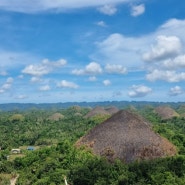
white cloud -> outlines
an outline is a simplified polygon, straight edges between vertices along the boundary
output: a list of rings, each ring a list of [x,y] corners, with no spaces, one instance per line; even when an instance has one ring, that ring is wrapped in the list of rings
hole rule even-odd
[[[147,80],[152,81],[161,80],[169,82],[176,82],[185,81],[185,72],[181,72],[177,73],[176,71],[164,70],[154,69],[156,70],[154,70],[150,73],[146,75]]]
[[[109,63],[109,65],[115,65],[115,60],[117,64],[124,66],[128,70],[145,70],[147,74],[146,79],[150,81],[154,81],[161,80],[170,83],[176,82],[185,81],[185,72],[183,71],[185,67],[185,36],[184,32],[185,28],[185,20],[171,19],[159,27],[156,31],[147,35],[136,37],[127,37],[123,35],[116,33],[110,35],[105,39],[100,42],[96,42],[97,51],[92,57],[93,60],[101,61],[103,65],[104,64]],[[151,49],[147,49],[150,47],[151,45]]]
[[[48,67],[44,65],[30,65],[26,67],[22,70],[22,73],[31,75],[36,76],[40,76],[45,75],[49,73],[50,73],[51,69]]]
[[[103,63],[115,64],[115,63],[123,65],[129,70],[129,68],[138,69],[144,69],[156,67],[157,62],[160,64],[157,67],[161,68],[163,60],[166,60],[170,58],[177,57],[178,55],[182,55],[185,45],[185,36],[184,32],[185,28],[185,20],[171,19],[159,27],[156,31],[149,34],[144,35],[135,37],[128,37],[124,35],[117,33],[113,33],[103,40],[95,43],[97,47],[97,51],[91,56],[93,60],[100,61]],[[154,61],[148,65],[147,61]],[[144,60],[147,63],[143,63]]]
[[[165,32],[165,35],[169,36],[173,35],[178,37],[182,39],[181,40],[185,41],[184,31],[185,23],[185,19],[171,19],[169,20],[162,25],[161,25],[157,31],[157,34],[160,35],[164,35]]]
[[[29,97],[26,95],[19,95],[14,98],[19,99],[25,99]]]
[[[19,79],[23,79],[24,77],[24,75],[19,75],[18,77]]]
[[[180,69],[185,68],[185,55],[180,55],[174,58],[175,59],[169,58],[171,59],[166,60],[163,62],[163,66],[168,69],[172,69],[172,70],[176,69]]]
[[[127,73],[127,69],[121,65],[111,64],[107,64],[105,67],[106,72],[109,73],[126,74]]]
[[[181,87],[179,86],[174,86],[176,87],[172,87],[170,90],[169,95],[172,96],[176,96],[184,93]]]
[[[160,60],[168,58],[176,55],[180,53],[182,47],[180,39],[176,36],[170,36],[168,37],[164,35],[161,35],[157,37],[156,42],[157,42],[156,45],[152,46],[151,47],[151,51],[148,52],[143,54],[143,59],[146,61]]]
[[[117,65],[118,64],[123,65],[126,67],[137,67],[142,65],[141,56],[140,58],[142,51],[143,53],[149,41],[148,39],[143,37],[139,38],[130,37],[126,37],[123,35],[116,33],[110,35],[105,39],[103,41],[99,42],[96,43],[97,48],[97,52],[91,57],[95,60],[111,64],[115,64],[115,60]]]
[[[60,59],[56,61],[49,61],[48,59],[44,59],[42,62],[43,64],[48,66],[52,68],[58,68],[63,66],[67,64],[67,61],[64,59]]]
[[[148,70],[148,74],[146,75],[146,79],[150,81],[153,81],[162,80],[170,83],[175,82],[185,81],[185,72],[182,71],[185,67],[185,56],[184,52],[185,44],[185,37],[184,33],[185,25],[185,20],[183,20],[171,19],[161,26],[153,35],[153,36],[157,35],[157,40],[156,44],[152,46],[153,48],[148,53],[144,52],[143,59],[149,62],[146,62],[147,66],[146,70]]]
[[[143,4],[139,4],[141,5],[136,5],[131,7],[131,15],[135,17],[140,15],[144,13],[145,11],[145,5]]]
[[[67,62],[65,61],[67,60],[61,59],[57,61],[51,61],[51,63],[48,59],[44,59],[41,64],[30,65],[26,67],[22,70],[22,74],[23,73],[30,75],[37,76],[42,76],[48,74],[57,68],[64,66]]]
[[[58,0],[52,1],[54,0],[43,0],[35,1],[37,0],[32,1],[28,0],[17,0],[19,1],[13,0],[1,0],[0,3],[0,9],[12,11],[28,13],[32,13],[36,12],[49,10],[56,9],[59,11],[70,9],[78,8],[91,7],[103,6],[106,4],[113,4],[126,3],[131,1],[129,0],[106,0],[102,1],[98,0],[70,0],[64,1]],[[113,12],[116,10],[109,10],[110,12],[112,11]],[[133,1],[135,0],[131,0]]]
[[[108,15],[113,15],[117,12],[117,8],[114,6],[110,4],[107,4],[97,9],[102,13]]]
[[[37,76],[33,76],[30,81],[34,83],[37,82],[41,82],[43,80],[41,78]]]
[[[86,73],[91,74],[98,74],[102,73],[102,70],[100,64],[99,64],[95,62],[91,62],[90,64],[86,66],[86,70],[85,68]]]
[[[0,75],[3,76],[7,76],[9,74],[5,71],[0,71]]]
[[[128,96],[131,97],[135,98],[139,97],[143,97],[147,95],[152,92],[152,89],[146,86],[142,85],[134,85],[131,87],[131,91],[128,92]]]
[[[85,74],[85,70],[83,69],[74,69],[72,72],[72,74],[79,75],[84,75]]]
[[[0,87],[0,93],[4,93],[4,92],[12,87],[12,84],[14,80],[12,77],[8,77],[10,78],[7,78],[5,83]]]
[[[7,78],[6,83],[9,84],[13,83],[14,79],[12,77],[8,77],[10,78]]]
[[[105,27],[107,26],[105,22],[104,21],[100,21],[96,23],[98,26]]]
[[[75,89],[79,87],[78,85],[72,82],[64,80],[63,80],[57,84],[58,87],[65,88],[70,88]]]
[[[1,88],[4,90],[7,90],[11,88],[12,84],[6,83],[4,84],[3,84]]]
[[[42,86],[38,89],[41,91],[47,91],[51,89],[49,85],[45,85],[43,86]]]
[[[89,81],[93,81],[92,82],[97,80],[98,79],[94,76],[90,76],[92,77],[89,77]]]
[[[85,75],[85,74],[89,75],[93,75],[100,74],[102,73],[102,69],[100,65],[101,64],[99,64],[95,62],[92,62],[88,64],[85,68],[86,69],[76,69],[72,71],[72,74],[79,75]]]
[[[111,85],[111,84],[110,80],[104,80],[103,83],[106,87],[107,86]]]
[[[1,94],[5,92],[5,90],[4,89],[0,89],[0,92]]]

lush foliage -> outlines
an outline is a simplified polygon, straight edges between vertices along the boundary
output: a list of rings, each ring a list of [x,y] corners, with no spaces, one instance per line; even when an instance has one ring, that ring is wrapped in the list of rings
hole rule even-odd
[[[153,123],[154,130],[167,138],[177,146],[179,151],[179,155],[171,157],[149,161],[135,162],[131,164],[125,164],[118,160],[111,163],[104,158],[94,156],[91,152],[84,148],[77,148],[74,143],[90,129],[107,118],[103,116],[98,116],[87,119],[83,117],[88,111],[88,109],[81,109],[77,107],[73,107],[66,109],[58,109],[57,112],[65,116],[58,120],[47,119],[57,110],[32,110],[24,112],[17,111],[0,113],[0,145],[1,149],[0,154],[0,183],[5,185],[9,183],[9,177],[19,173],[17,185],[59,185],[64,184],[64,176],[66,176],[68,181],[71,185],[139,185],[185,185],[185,119],[181,117],[168,120],[161,120],[153,111],[153,107],[147,106],[138,111],[148,120]],[[11,148],[21,148],[21,154],[11,154]],[[36,151],[26,151],[28,145],[35,146]]]

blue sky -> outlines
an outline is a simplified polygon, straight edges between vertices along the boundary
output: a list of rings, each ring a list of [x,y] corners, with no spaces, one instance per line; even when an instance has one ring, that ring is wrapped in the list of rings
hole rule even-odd
[[[134,101],[184,101],[185,95],[185,14],[184,10],[185,6],[185,1],[167,0],[163,1],[159,0],[106,0],[102,1],[96,0],[69,0],[66,2],[59,0],[42,0],[38,1],[22,0],[0,0],[0,103],[9,103],[13,102],[26,103],[42,103],[96,101],[119,101],[123,100]]]

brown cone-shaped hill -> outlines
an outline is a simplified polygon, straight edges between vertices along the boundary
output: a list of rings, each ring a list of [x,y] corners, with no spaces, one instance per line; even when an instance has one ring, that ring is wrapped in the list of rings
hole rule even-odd
[[[60,113],[53,113],[55,114],[51,115],[48,119],[52,121],[60,121],[58,120],[65,118],[63,117],[65,116]]]
[[[155,108],[155,112],[162,118],[160,119],[167,120],[165,119],[170,119],[174,117],[179,117],[180,116],[175,110],[170,107],[166,106],[160,106]]]
[[[151,128],[150,124],[147,122],[140,116],[130,111],[126,110],[121,110],[108,119],[102,123],[98,125],[89,131],[89,133],[76,142],[77,146],[81,146],[86,145],[84,146],[90,147],[95,154],[107,157],[110,160],[114,160],[116,157],[127,163],[137,160],[158,158],[159,157],[172,156],[176,154],[176,147],[172,144],[166,139],[155,133]]]
[[[110,115],[112,115],[118,112],[119,110],[117,107],[113,106],[109,107],[105,109]]]
[[[109,112],[108,112],[102,107],[98,107],[100,106],[96,107],[93,109],[89,111],[91,112],[88,112],[85,116],[85,118],[89,118],[93,117],[97,115],[110,115]]]

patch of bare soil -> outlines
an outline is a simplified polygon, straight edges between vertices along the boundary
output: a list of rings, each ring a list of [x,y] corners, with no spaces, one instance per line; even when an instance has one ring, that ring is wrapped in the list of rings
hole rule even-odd
[[[77,146],[84,145],[92,149],[93,152],[98,155],[104,156],[110,160],[110,161],[118,158],[127,163],[137,160],[150,159],[161,157],[170,156],[174,156],[177,152],[176,147],[166,139],[155,133],[152,129],[149,123],[145,120],[139,115],[130,111],[126,110],[121,110],[108,119],[102,123],[98,125],[89,131],[89,133],[76,142]]]
[[[17,176],[13,177],[10,181],[10,185],[16,185],[16,182],[19,176],[18,174]]]

